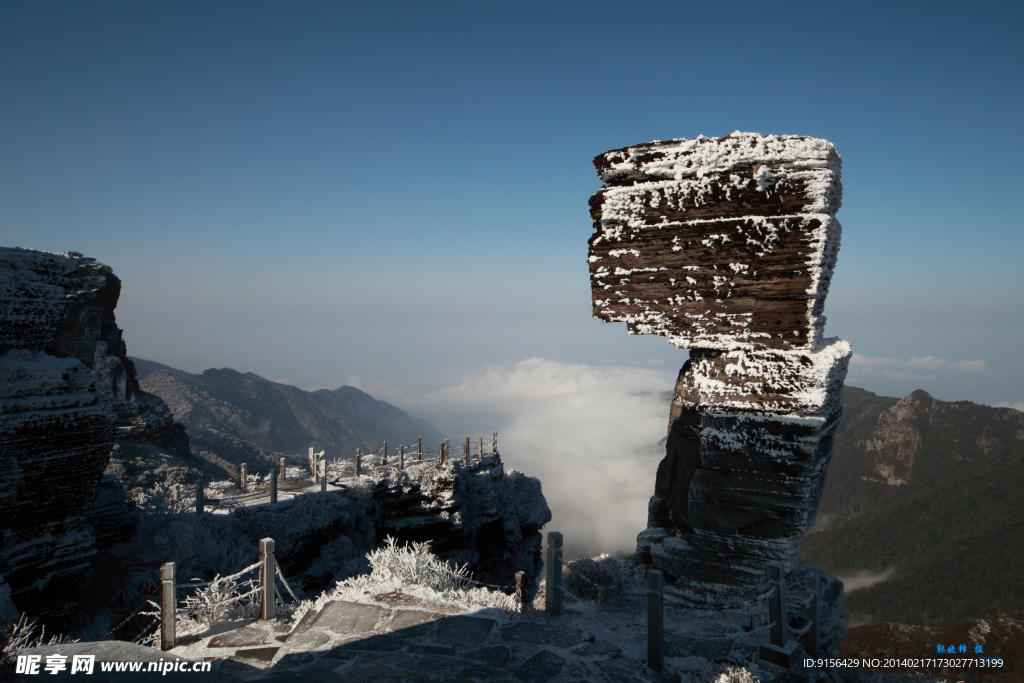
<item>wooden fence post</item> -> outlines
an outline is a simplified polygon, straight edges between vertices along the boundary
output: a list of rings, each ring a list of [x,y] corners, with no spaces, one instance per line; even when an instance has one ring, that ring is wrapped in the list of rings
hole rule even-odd
[[[464,450],[464,465],[468,466],[470,462],[470,453],[469,455],[470,447],[470,441],[469,436],[465,437]]]
[[[199,516],[204,512],[205,502],[204,493],[205,483],[201,477],[197,483],[196,492],[196,511]]]
[[[270,489],[270,504],[276,504],[277,500],[277,479],[278,473],[276,468],[271,470]]]
[[[561,606],[562,545],[563,537],[560,532],[553,531],[548,533],[547,550],[547,556],[545,566],[546,592],[546,604],[547,612],[552,616],[560,614]]]
[[[522,603],[523,597],[523,585],[524,581],[525,573],[524,571],[519,571],[515,573],[515,594],[518,600]]]
[[[404,445],[399,445],[399,463],[398,467],[399,471],[404,470]]]
[[[247,463],[241,463],[240,468],[240,488],[244,493],[247,489],[248,477]]]
[[[421,439],[421,437],[417,437],[417,460],[420,461],[422,460]]]
[[[357,478],[360,476],[360,469],[361,451],[357,447],[354,459],[354,477]]]
[[[175,562],[171,562],[161,565],[161,613],[160,617],[161,629],[161,649],[165,651],[173,649],[176,644],[176,599]]]
[[[648,619],[648,668],[661,673],[664,664],[662,642],[664,623],[664,612],[663,595],[664,579],[663,572],[659,570],[650,570],[647,577]]]
[[[275,592],[274,588],[275,570],[274,541],[270,538],[264,538],[259,541],[260,559],[262,566],[262,582],[261,586],[262,606],[260,619],[265,621],[274,619],[274,602]]]
[[[280,477],[279,477],[282,482],[287,479],[286,472],[286,462],[285,458],[280,458],[279,464],[280,468]]]

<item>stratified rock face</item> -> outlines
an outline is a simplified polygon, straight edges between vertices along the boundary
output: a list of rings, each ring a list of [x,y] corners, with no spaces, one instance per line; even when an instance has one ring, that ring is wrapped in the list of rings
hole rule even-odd
[[[828,141],[796,136],[764,136],[738,132],[726,137],[657,142],[606,152],[593,162],[605,185],[590,201],[595,230],[589,244],[594,316],[603,320],[626,322],[630,333],[665,335],[675,346],[692,349],[676,383],[664,459],[659,466],[647,529],[638,536],[637,557],[666,572],[678,598],[698,610],[713,610],[756,630],[767,625],[768,564],[781,563],[789,586],[804,586],[806,578],[817,576],[822,587],[820,637],[826,652],[836,653],[846,627],[841,615],[842,583],[800,561],[800,540],[814,522],[823,491],[841,408],[841,391],[852,350],[845,341],[822,338],[824,302],[839,246],[840,226],[833,216],[841,201],[840,158]]]
[[[0,450],[3,465],[0,469],[0,572],[10,584],[13,603],[27,613],[58,620],[72,611],[80,584],[95,552],[95,534],[90,519],[100,524],[99,535],[111,539],[123,538],[135,525],[128,503],[112,481],[105,489],[105,498],[96,505],[101,478],[116,440],[140,440],[188,449],[187,438],[160,400],[140,392],[113,315],[121,285],[109,268],[75,252],[53,254],[24,249],[0,248]]]
[[[818,344],[824,323],[823,306],[839,246],[841,227],[833,216],[841,201],[840,159],[830,142],[813,138],[735,133],[728,137],[656,142],[607,152],[593,161],[605,186],[589,200],[595,228],[589,254],[594,315],[602,320],[626,322],[631,333],[664,335],[679,348],[731,349],[738,348],[810,349]]]

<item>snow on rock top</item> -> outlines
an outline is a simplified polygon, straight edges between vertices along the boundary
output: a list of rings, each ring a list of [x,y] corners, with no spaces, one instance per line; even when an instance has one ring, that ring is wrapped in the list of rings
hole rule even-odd
[[[684,138],[646,143],[609,151],[596,157],[594,163],[601,180],[605,183],[659,179],[676,179],[726,173],[739,168],[750,168],[757,164],[782,165],[794,170],[813,169],[829,169],[838,176],[842,161],[832,144],[826,140],[804,136],[786,135],[763,135],[738,131],[721,138],[709,138],[702,135],[692,139]]]

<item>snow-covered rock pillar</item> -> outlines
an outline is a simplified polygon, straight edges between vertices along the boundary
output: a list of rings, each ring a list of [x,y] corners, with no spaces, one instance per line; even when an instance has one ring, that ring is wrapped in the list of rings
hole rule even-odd
[[[841,228],[834,215],[841,203],[840,158],[829,141],[799,136],[766,136],[738,132],[725,137],[646,143],[601,154],[593,161],[604,186],[589,200],[594,224],[589,253],[594,316],[608,322],[626,322],[630,334],[658,334],[691,353],[679,374],[670,414],[666,456],[659,466],[648,526],[638,539],[637,557],[663,571],[680,598],[698,608],[753,615],[755,622],[767,624],[768,565],[781,562],[786,582],[802,586],[810,575],[821,579],[821,650],[834,654],[846,630],[841,614],[842,583],[800,561],[800,539],[813,523],[820,502],[841,410],[841,394],[851,350],[845,341],[823,338],[824,303],[839,247]]]

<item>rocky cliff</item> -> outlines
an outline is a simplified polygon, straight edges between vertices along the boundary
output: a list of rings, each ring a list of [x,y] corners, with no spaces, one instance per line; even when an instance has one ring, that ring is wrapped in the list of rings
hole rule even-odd
[[[768,625],[768,565],[781,565],[784,583],[801,587],[812,577],[822,586],[819,637],[824,651],[835,653],[846,629],[841,615],[842,583],[800,561],[800,539],[813,524],[823,490],[841,409],[841,390],[851,352],[847,342],[822,338],[824,303],[839,247],[840,227],[834,216],[841,202],[840,158],[828,141],[799,136],[766,136],[738,132],[725,137],[647,143],[600,154],[593,162],[605,186],[590,199],[594,227],[589,256],[594,316],[604,320],[626,322],[630,333],[665,335],[674,346],[692,349],[680,372],[671,409],[665,457],[658,468],[648,527],[638,538],[637,557],[665,572],[678,600],[697,610],[716,610],[752,633]]]
[[[10,585],[13,602],[22,611],[58,622],[73,610],[82,579],[88,571],[98,540],[109,543],[128,534],[134,519],[122,486],[110,478],[101,486],[102,477],[116,443],[162,448],[187,456],[188,442],[183,427],[174,424],[169,410],[159,399],[140,391],[113,313],[120,291],[120,282],[108,267],[76,252],[54,254],[18,248],[0,248],[0,427],[0,448],[4,461],[0,471],[0,572]]]

